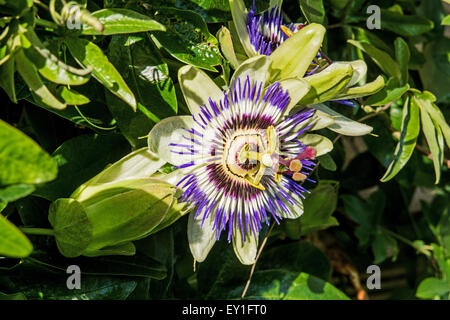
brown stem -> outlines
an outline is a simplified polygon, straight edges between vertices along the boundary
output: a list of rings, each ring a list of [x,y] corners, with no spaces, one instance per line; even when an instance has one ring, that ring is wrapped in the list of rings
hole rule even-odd
[[[259,249],[254,263],[252,266],[249,277],[246,284],[241,296],[241,298],[244,298],[245,296],[251,281],[256,265],[264,247],[273,229],[275,224],[273,222],[272,224],[268,232],[268,233],[261,244],[260,248]]]
[[[432,160],[433,158],[431,153],[426,150],[423,146],[416,144],[415,148],[419,151],[425,155],[430,159]],[[445,158],[444,159],[444,163],[450,170],[450,160]]]

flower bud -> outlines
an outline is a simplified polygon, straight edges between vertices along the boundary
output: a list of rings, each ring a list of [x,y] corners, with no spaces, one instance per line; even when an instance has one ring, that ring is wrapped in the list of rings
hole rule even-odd
[[[81,186],[68,198],[58,199],[50,205],[49,220],[54,229],[56,242],[61,253],[66,257],[112,255],[132,255],[136,252],[132,241],[140,239],[160,230],[174,222],[185,213],[184,204],[180,204],[176,201],[181,192],[174,186],[159,179],[149,177],[161,166],[159,160],[145,150],[141,149],[118,161]],[[140,166],[140,170],[135,169]]]

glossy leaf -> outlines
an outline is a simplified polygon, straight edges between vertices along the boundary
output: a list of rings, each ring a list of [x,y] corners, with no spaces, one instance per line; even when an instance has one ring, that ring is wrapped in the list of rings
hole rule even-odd
[[[397,38],[394,43],[396,59],[399,65],[402,77],[401,78],[401,84],[404,85],[408,83],[408,69],[409,63],[411,56],[409,48],[407,43],[401,38]]]
[[[165,27],[163,25],[149,17],[128,9],[110,8],[112,9],[104,9],[90,13],[93,17],[98,19],[104,25],[104,29],[101,33],[88,24],[83,24],[82,29],[82,35],[109,35],[125,33],[131,33],[151,31],[165,31]]]
[[[367,54],[378,66],[385,74],[399,79],[401,78],[401,74],[399,66],[396,61],[393,60],[389,54],[383,51],[368,43],[351,40],[347,41]]]
[[[207,26],[203,19],[197,14],[191,11],[170,8],[166,8],[154,17],[166,27],[168,31],[162,32],[152,32],[152,39],[154,40],[174,57],[182,62],[204,69],[212,71],[217,71],[214,67],[221,63],[221,58],[218,46],[218,42],[216,38],[209,33]]]
[[[129,105],[135,110],[136,108],[136,99],[133,93],[129,88],[118,71],[116,69],[109,61],[101,49],[95,44],[84,39],[72,38],[66,38],[64,43],[68,46],[70,52],[79,63],[84,66],[93,68],[92,75],[99,81],[113,94],[117,96]]]
[[[271,300],[345,300],[349,299],[346,295],[329,283],[322,280],[311,275],[304,273],[287,272],[283,270],[269,270],[265,271],[256,271],[253,275],[251,284],[247,292],[246,299]],[[239,287],[235,289],[236,294],[235,297],[238,297],[238,293],[241,288]]]
[[[0,172],[0,185],[25,184],[37,184],[53,180],[56,176],[58,171],[55,161],[31,139],[17,129],[0,120],[0,166],[2,169]]]
[[[442,137],[442,133],[440,127],[436,127],[433,121],[428,113],[426,109],[420,108],[420,105],[415,97],[412,98],[412,103],[417,105],[420,110],[421,117],[422,123],[422,128],[426,139],[431,152],[436,177],[435,184],[439,183],[441,171],[440,167],[442,163],[443,159],[443,152],[444,152],[442,144],[439,140],[440,136]]]
[[[368,98],[365,102],[365,105],[378,106],[385,105],[389,103],[397,100],[401,98],[405,92],[409,89],[408,83],[403,86],[400,85],[400,81],[396,78],[390,78],[384,87],[384,88]]]
[[[394,158],[390,164],[386,172],[381,180],[382,182],[386,182],[393,178],[406,164],[409,160],[415,148],[417,139],[420,131],[420,124],[419,109],[416,103],[410,102],[410,99],[407,99],[403,108],[402,127],[402,131],[400,137],[400,139],[394,152]]]
[[[420,298],[427,299],[432,299],[446,294],[450,292],[450,285],[448,282],[441,279],[431,277],[423,280],[419,285],[417,289],[416,296]]]
[[[59,174],[56,180],[40,187],[34,194],[52,201],[62,197],[69,197],[72,192],[80,185],[100,172],[105,166],[118,160],[129,151],[129,146],[125,140],[120,135],[108,135],[104,136],[90,135],[82,135],[67,141],[60,146],[52,155],[59,167]]]
[[[299,0],[301,10],[309,23],[316,23],[323,24],[323,23],[325,19],[325,11],[324,7],[323,0]]]
[[[108,55],[111,61],[128,84],[137,97],[137,110],[136,112],[126,107],[125,103],[111,94],[107,94],[106,99],[108,107],[116,119],[120,130],[134,148],[142,147],[146,145],[146,141],[143,137],[147,135],[155,123],[164,118],[175,115],[178,109],[178,103],[174,85],[168,66],[157,53],[155,48],[151,41],[144,37],[134,36],[113,36],[108,49]]]
[[[0,215],[0,256],[4,256],[18,258],[23,258],[27,256],[32,252],[33,248],[32,244],[24,234],[15,226],[4,217],[5,216]]]
[[[30,89],[41,102],[48,106],[52,108],[59,109],[63,109],[67,106],[57,99],[49,90],[42,81],[38,73],[36,68],[28,59],[22,51],[18,51],[15,57],[16,67],[18,72],[21,76]]]
[[[80,85],[86,83],[90,77],[89,71],[77,69],[67,65],[62,62],[45,47],[34,32],[30,30],[21,36],[22,44],[24,52],[27,57],[35,66],[43,77],[55,83],[66,85]],[[71,72],[72,69],[75,72]]]
[[[2,87],[8,95],[11,100],[12,101],[16,103],[17,103],[17,100],[15,92],[14,77],[15,68],[14,64],[14,60],[15,59],[11,58],[9,60],[4,63],[0,66],[0,87]]]
[[[434,26],[433,22],[422,16],[406,15],[401,13],[395,12],[389,10],[381,9],[381,28],[386,29],[393,32],[403,36],[417,36],[431,30]]]

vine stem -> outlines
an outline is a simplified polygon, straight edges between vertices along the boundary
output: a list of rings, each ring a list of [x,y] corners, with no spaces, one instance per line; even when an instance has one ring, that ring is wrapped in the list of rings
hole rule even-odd
[[[54,236],[54,230],[50,229],[40,228],[32,228],[20,227],[19,229],[24,233],[34,235],[39,235]]]
[[[264,248],[271,233],[275,225],[273,222],[272,224],[268,232],[268,233],[261,244],[260,248],[259,249],[254,263],[252,266],[249,277],[242,293],[241,298],[244,298],[248,289],[249,285],[250,285],[251,281],[256,265],[261,254],[263,249]]]

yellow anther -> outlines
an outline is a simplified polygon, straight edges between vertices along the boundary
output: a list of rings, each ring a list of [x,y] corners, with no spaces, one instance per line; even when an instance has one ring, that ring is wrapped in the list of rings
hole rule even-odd
[[[253,179],[250,175],[246,175],[245,179],[246,179],[249,184],[254,187],[261,190],[265,190],[264,186],[263,186],[258,182],[260,182],[260,178],[256,183],[255,179]]]
[[[307,176],[301,173],[297,172],[295,173],[294,173],[292,177],[294,181],[300,182],[305,180],[307,177]]]
[[[291,37],[294,33],[294,32],[285,26],[283,25],[281,25],[281,30],[289,37]]]
[[[302,164],[300,160],[296,159],[294,160],[292,160],[289,165],[289,170],[295,172],[297,172],[301,170],[302,168]]]

